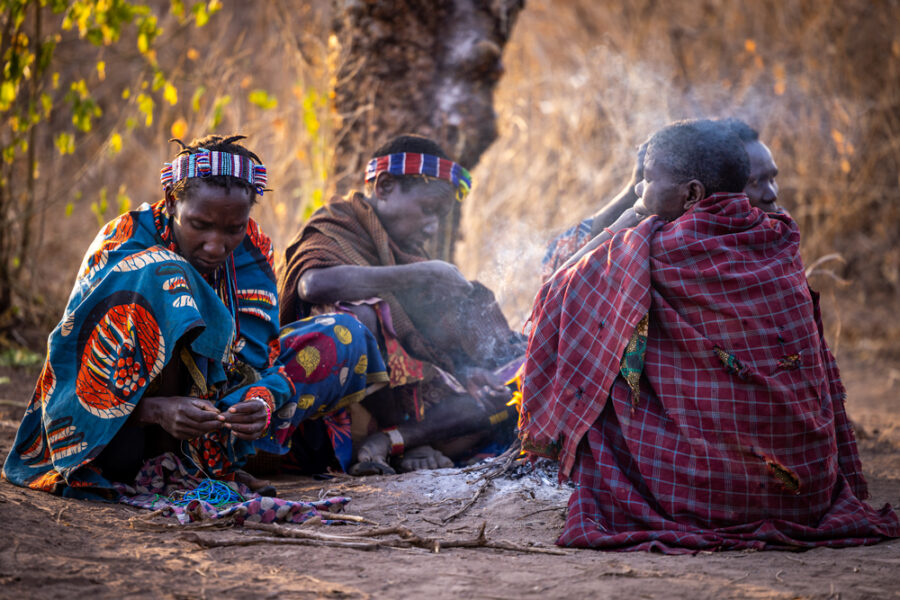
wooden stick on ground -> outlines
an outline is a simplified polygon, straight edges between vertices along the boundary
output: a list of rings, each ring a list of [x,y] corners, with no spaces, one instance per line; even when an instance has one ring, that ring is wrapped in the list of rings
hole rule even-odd
[[[442,523],[445,524],[466,512],[469,508],[475,504],[478,499],[484,492],[491,483],[492,479],[485,479],[481,483],[473,496],[463,504],[463,506],[456,511],[442,518]]]
[[[222,519],[201,521],[183,524],[177,522],[171,523],[161,523],[141,520],[129,521],[129,526],[134,529],[149,530],[178,530],[183,531],[197,529],[225,529],[233,526],[233,518],[229,517]]]
[[[319,513],[323,519],[363,523],[378,526],[377,522],[371,520],[361,516],[342,513],[338,513],[320,510]]]
[[[521,442],[516,443],[494,461],[484,466],[484,473],[474,480],[482,482],[472,497],[464,503],[462,507],[456,511],[442,518],[442,523],[445,524],[464,513],[475,504],[480,497],[486,490],[493,480],[508,472],[521,453]]]
[[[279,545],[302,545],[327,546],[356,549],[365,551],[378,549],[382,544],[378,542],[348,542],[295,538],[261,537],[255,537],[240,539],[218,540],[207,537],[202,537],[196,533],[188,532],[180,537],[186,541],[193,542],[204,548],[236,546],[247,546],[264,544]]]
[[[206,548],[230,546],[244,546],[264,544],[292,544],[340,547],[368,551],[380,548],[422,548],[438,554],[442,548],[488,548],[518,552],[562,555],[569,554],[564,551],[552,548],[524,546],[509,542],[488,540],[485,534],[486,522],[483,522],[476,537],[443,540],[434,538],[420,537],[407,528],[398,526],[381,528],[349,536],[317,533],[273,524],[250,523],[244,522],[244,528],[270,533],[278,537],[255,537],[239,539],[221,540],[201,536],[192,532],[185,533],[181,538]],[[396,534],[400,539],[389,540],[371,538]]]
[[[373,537],[355,533],[350,535],[332,534],[324,533],[297,528],[283,526],[272,523],[258,523],[245,521],[242,528],[252,530],[263,531],[281,537],[297,539],[310,539],[324,541],[368,541],[361,538],[369,537]],[[374,531],[375,535],[386,535],[401,532],[401,528],[387,528]]]

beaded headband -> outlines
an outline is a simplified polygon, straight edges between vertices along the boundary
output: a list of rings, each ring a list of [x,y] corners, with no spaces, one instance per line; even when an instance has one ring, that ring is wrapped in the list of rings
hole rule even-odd
[[[388,172],[394,175],[413,175],[417,174],[429,176],[449,181],[457,188],[457,200],[462,201],[470,191],[472,181],[470,172],[455,162],[432,155],[417,153],[395,153],[374,158],[368,164],[366,170],[365,181],[369,182],[374,180],[380,172]]]
[[[180,180],[195,177],[207,177],[219,175],[226,175],[235,177],[248,182],[255,188],[257,193],[262,197],[267,181],[267,171],[264,165],[256,164],[248,157],[225,152],[212,151],[201,149],[199,153],[186,154],[176,157],[172,163],[165,163],[161,170],[160,179],[162,186],[168,190]]]

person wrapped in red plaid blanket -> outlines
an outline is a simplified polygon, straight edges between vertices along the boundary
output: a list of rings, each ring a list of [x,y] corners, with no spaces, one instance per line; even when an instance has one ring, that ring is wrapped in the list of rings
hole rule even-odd
[[[657,132],[649,142],[643,179],[637,186],[640,199],[604,236],[604,242],[547,281],[536,298],[522,387],[521,438],[528,451],[560,458],[560,479],[570,478],[576,485],[559,545],[622,550],[655,550],[671,553],[734,549],[779,549],[870,544],[900,535],[900,523],[889,505],[877,511],[863,502],[868,493],[851,427],[844,409],[844,392],[835,361],[823,338],[817,295],[808,287],[799,253],[799,230],[789,215],[753,208],[742,191],[748,179],[749,159],[739,140],[720,123],[704,120],[675,123]]]
[[[643,164],[647,146],[646,140],[638,147],[635,165],[630,179],[616,196],[595,213],[552,239],[548,244],[541,268],[541,277],[544,282],[577,252],[613,223],[634,204],[638,197],[635,188],[643,178]],[[784,208],[778,205],[778,185],[776,179],[779,172],[770,149],[760,138],[758,132],[742,120],[735,118],[726,118],[719,121],[730,129],[741,141],[750,161],[750,175],[743,190],[752,205],[766,212],[784,212]]]

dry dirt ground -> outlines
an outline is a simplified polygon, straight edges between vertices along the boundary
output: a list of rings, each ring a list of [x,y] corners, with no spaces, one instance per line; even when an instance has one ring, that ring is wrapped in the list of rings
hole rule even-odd
[[[291,598],[736,598],[900,598],[900,539],[869,547],[801,552],[731,552],[670,557],[653,554],[565,550],[556,555],[486,548],[444,548],[438,554],[422,548],[382,548],[371,550],[289,544],[233,545],[203,549],[185,536],[193,535],[217,541],[242,542],[263,533],[235,528],[188,530],[129,507],[63,499],[0,483],[0,598],[209,598],[232,597]],[[383,526],[402,524],[423,538],[473,539],[484,522],[486,539],[550,549],[563,521],[568,491],[534,475],[516,479],[497,479],[467,512],[443,525],[441,520],[461,507],[477,488],[476,475],[451,469],[399,476],[333,480],[277,479],[281,497],[310,500],[330,494],[352,497],[346,512],[363,516]],[[842,361],[850,415],[860,425],[860,446],[874,505],[900,504],[900,366],[851,359]],[[36,373],[0,367],[0,458],[8,452]],[[308,531],[345,535],[374,527],[350,524],[337,526],[305,526]]]

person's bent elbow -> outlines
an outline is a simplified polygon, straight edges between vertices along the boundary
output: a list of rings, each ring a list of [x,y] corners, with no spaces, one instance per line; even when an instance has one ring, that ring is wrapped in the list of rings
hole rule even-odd
[[[329,301],[328,285],[327,284],[328,278],[325,274],[322,269],[313,269],[303,273],[298,283],[297,290],[299,298],[303,301],[313,304],[325,303]]]

